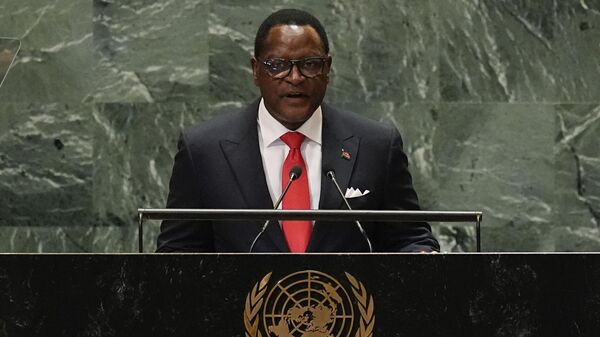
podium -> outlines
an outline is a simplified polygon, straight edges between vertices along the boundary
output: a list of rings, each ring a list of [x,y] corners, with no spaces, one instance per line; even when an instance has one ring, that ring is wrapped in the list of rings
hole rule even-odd
[[[13,255],[0,255],[0,336],[260,336],[278,336],[270,328],[276,328],[282,336],[286,331],[293,336],[324,336],[316,333],[309,334],[304,330],[322,328],[332,336],[475,336],[597,336],[600,326],[600,254],[492,254],[481,254],[231,254]],[[309,292],[314,292],[314,303],[303,300]]]
[[[356,253],[332,254],[226,254],[0,254],[0,336],[199,336],[274,337],[479,336],[597,336],[600,329],[600,254],[478,253],[443,254]],[[257,210],[141,210],[140,227],[145,213],[147,218],[224,219],[247,217],[255,219],[320,217],[327,220],[343,218],[397,221],[399,215],[406,220],[419,220],[449,216],[455,219],[474,216],[480,221],[480,214],[409,213],[358,211],[279,211]]]

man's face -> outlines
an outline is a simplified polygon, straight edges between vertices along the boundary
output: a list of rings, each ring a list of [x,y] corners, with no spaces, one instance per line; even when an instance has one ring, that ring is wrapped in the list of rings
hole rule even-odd
[[[251,60],[255,85],[259,87],[267,109],[274,118],[289,129],[294,130],[301,126],[304,122],[310,118],[315,110],[321,103],[325,94],[328,81],[328,74],[331,64],[331,57],[324,52],[319,35],[312,26],[279,25],[272,28],[264,41],[262,53]],[[267,72],[263,63],[266,59],[275,59],[298,60],[310,57],[325,57],[326,59],[322,74],[311,78],[304,77],[296,65],[292,67],[291,71],[286,77],[279,79],[271,77]]]

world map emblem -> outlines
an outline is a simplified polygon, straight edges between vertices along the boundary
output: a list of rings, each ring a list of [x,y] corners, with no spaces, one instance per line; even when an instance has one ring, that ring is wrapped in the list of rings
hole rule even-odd
[[[375,320],[373,297],[368,294],[363,284],[350,274],[345,272],[345,278],[341,278],[342,282],[328,274],[314,270],[305,270],[290,274],[271,284],[272,272],[265,275],[253,288],[246,298],[244,313],[245,337],[372,337]]]

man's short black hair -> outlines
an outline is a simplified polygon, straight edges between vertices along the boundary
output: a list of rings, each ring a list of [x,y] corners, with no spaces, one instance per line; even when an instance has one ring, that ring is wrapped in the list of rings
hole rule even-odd
[[[258,30],[255,39],[255,44],[254,53],[255,57],[259,57],[262,51],[264,42],[266,39],[268,34],[273,27],[280,25],[296,25],[301,26],[308,25],[315,29],[319,36],[324,50],[327,55],[329,52],[329,45],[327,35],[324,28],[318,19],[309,13],[308,12],[296,9],[282,9],[271,14],[263,21]]]

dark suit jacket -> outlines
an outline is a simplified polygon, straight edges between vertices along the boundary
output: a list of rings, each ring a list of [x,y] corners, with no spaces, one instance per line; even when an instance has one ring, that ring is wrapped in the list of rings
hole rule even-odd
[[[258,142],[257,122],[258,100],[241,111],[221,115],[212,120],[187,129],[182,133],[175,158],[167,204],[167,208],[273,209],[273,203],[269,195]],[[348,200],[354,209],[389,210],[418,210],[418,202],[407,167],[407,158],[402,149],[402,141],[397,129],[348,112],[341,112],[323,103],[322,156],[322,167],[334,170],[342,190],[351,187],[371,190],[368,195]],[[244,223],[231,221],[207,222],[163,221],[158,239],[158,252],[182,251],[187,252],[246,252],[262,226],[262,221]],[[412,223],[362,223],[376,251],[426,251],[439,250],[439,245],[431,233],[429,225]],[[353,223],[333,222],[315,222],[307,252],[338,252],[369,251],[364,239]],[[273,222],[254,247],[255,252],[290,252],[278,223]],[[329,178],[322,177],[319,209],[344,209],[342,200]],[[342,158],[342,149],[352,154],[349,160]]]

